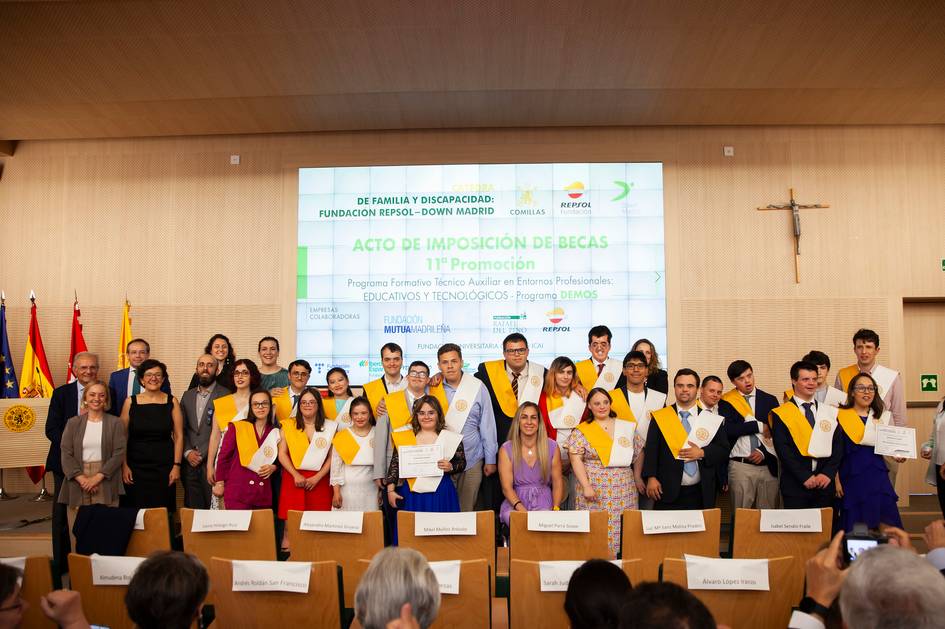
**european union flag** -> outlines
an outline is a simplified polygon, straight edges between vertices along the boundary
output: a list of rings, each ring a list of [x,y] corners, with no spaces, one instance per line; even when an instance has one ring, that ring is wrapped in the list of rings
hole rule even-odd
[[[19,388],[15,370],[11,355],[7,332],[5,304],[0,304],[0,398],[19,398]]]

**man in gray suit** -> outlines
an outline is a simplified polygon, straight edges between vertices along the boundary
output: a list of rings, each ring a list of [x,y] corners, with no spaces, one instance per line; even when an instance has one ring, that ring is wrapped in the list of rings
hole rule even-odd
[[[213,418],[213,400],[231,393],[215,381],[217,362],[213,355],[205,354],[198,359],[196,367],[197,386],[186,391],[180,400],[180,404],[184,419],[184,456],[187,463],[183,467],[183,483],[185,495],[185,507],[197,509],[209,509],[211,500],[211,489],[206,479],[206,466],[208,458],[208,448]]]

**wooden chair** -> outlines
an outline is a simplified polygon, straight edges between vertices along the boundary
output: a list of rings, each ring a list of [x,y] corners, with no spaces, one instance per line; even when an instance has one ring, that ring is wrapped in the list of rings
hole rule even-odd
[[[832,520],[832,510],[824,507],[821,511],[821,533],[789,532],[760,532],[760,509],[736,509],[734,521],[733,558],[762,558],[788,556],[794,557],[792,570],[798,578],[799,589],[794,592],[794,601],[802,599],[806,561],[831,540]]]
[[[539,626],[543,629],[569,629],[570,623],[564,609],[565,592],[541,592],[540,587],[540,562],[536,561],[519,560],[513,558],[510,562],[510,629],[520,629]],[[633,585],[639,584],[642,560],[634,559],[622,561],[624,571]]]
[[[486,559],[489,563],[489,573],[494,576],[496,559],[495,544],[495,523],[493,510],[476,512],[477,534],[473,536],[466,535],[446,536],[415,536],[415,512],[397,511],[397,526],[399,546],[418,550],[430,561]]]
[[[232,592],[232,561],[215,557],[209,563],[210,581],[217,584],[215,604],[217,623],[222,628],[245,627],[309,627],[329,629],[339,629],[341,620],[340,581],[337,562],[332,561],[312,562],[308,594],[286,592]]]
[[[40,598],[52,590],[52,580],[50,558],[46,556],[30,556],[26,558],[22,583],[20,593],[21,598],[29,603],[29,609],[25,612],[22,623],[22,627],[33,628],[54,628],[58,626],[46,618],[39,605]]]
[[[364,512],[362,531],[360,535],[354,534],[300,530],[300,524],[303,512],[290,510],[286,525],[290,543],[292,561],[311,561],[316,562],[330,560],[336,561],[342,568],[344,600],[345,607],[353,607],[354,593],[366,566],[358,560],[369,560],[384,547],[383,518],[382,512]]]
[[[166,550],[171,550],[171,545],[168,513],[166,507],[146,509],[143,517],[145,530],[134,530],[129,541],[125,556],[133,556],[148,557],[153,551]]]
[[[689,590],[707,606],[718,624],[723,624],[735,629],[782,629],[788,625],[792,610],[798,599],[793,596],[800,582],[801,586],[803,581],[793,574],[793,557],[780,557],[769,560],[769,591],[728,590]],[[686,563],[684,559],[668,558],[663,562],[662,573],[662,580],[675,583],[685,588],[688,587]]]
[[[621,534],[622,552],[621,556],[628,559],[641,558],[644,581],[656,581],[659,577],[659,567],[665,558],[682,558],[684,554],[692,554],[707,557],[719,557],[720,528],[721,512],[718,508],[703,510],[706,531],[679,533],[643,534],[642,512],[637,510],[628,510],[623,513]]]
[[[511,560],[539,561],[562,560],[585,560],[595,558],[605,559],[611,557],[608,545],[608,520],[607,513],[602,511],[590,511],[590,533],[561,533],[542,531],[529,531],[527,525],[527,513],[512,511],[510,519],[509,556]]]
[[[95,586],[92,582],[92,574],[91,559],[87,556],[70,553],[68,557],[69,570],[71,582],[71,589],[80,593],[83,608],[86,617],[90,624],[104,626],[114,629],[133,629],[134,624],[127,615],[124,599],[128,586],[120,585]]]

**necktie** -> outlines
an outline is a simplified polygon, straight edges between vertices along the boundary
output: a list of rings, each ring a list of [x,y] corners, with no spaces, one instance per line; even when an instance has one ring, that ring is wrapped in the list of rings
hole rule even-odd
[[[131,368],[131,372],[133,379],[132,390],[131,395],[137,395],[140,391],[141,385],[136,373],[136,369]]]
[[[520,372],[512,372],[511,382],[511,386],[513,393],[517,400],[518,396],[519,381]]]
[[[749,435],[750,447],[753,453],[756,450],[760,449],[760,442],[756,434]],[[751,408],[751,404],[750,400],[751,396],[750,394],[746,395],[743,395],[750,409]]]
[[[680,411],[679,415],[684,429],[688,435],[691,429],[691,425],[688,419],[690,416],[690,411]],[[698,463],[695,461],[689,461],[684,463],[684,472],[690,476],[694,476],[698,471]]]
[[[293,411],[297,411],[298,403],[300,396],[301,395],[293,394],[292,397],[292,407]]]
[[[597,367],[597,375],[600,376],[604,368],[604,364],[603,363],[599,363]]]
[[[805,415],[810,426],[813,427],[815,423],[815,418],[813,410],[812,411],[813,403],[811,402],[805,402],[803,404],[805,411]]]

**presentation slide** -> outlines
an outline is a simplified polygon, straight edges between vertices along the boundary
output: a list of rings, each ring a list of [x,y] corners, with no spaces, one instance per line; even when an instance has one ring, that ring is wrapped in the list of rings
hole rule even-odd
[[[404,348],[405,368],[412,360],[424,360],[435,373],[436,349],[447,341],[460,344],[468,370],[484,360],[502,358],[501,339],[515,331],[529,340],[530,358],[547,366],[556,356],[566,355],[577,361],[588,356],[587,330],[594,325],[607,324],[614,334],[612,356],[621,359],[636,338],[652,339],[666,364],[666,329],[662,163],[552,163],[376,166],[299,169],[297,308],[297,356],[313,364],[312,384],[324,385],[327,369],[343,366],[356,386],[383,374],[379,351],[384,342],[395,342]]]

